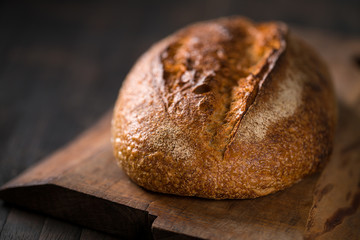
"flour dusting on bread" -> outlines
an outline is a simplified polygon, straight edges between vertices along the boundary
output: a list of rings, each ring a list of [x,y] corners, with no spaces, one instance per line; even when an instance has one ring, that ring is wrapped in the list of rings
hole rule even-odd
[[[262,140],[266,135],[268,128],[274,123],[284,118],[292,116],[301,103],[302,93],[302,86],[304,75],[299,72],[295,75],[291,70],[287,69],[286,71],[285,78],[278,86],[278,91],[273,92],[269,100],[261,103],[261,108],[259,104],[255,107],[260,109],[249,109],[248,115],[245,116],[240,124],[240,128],[239,137],[244,140]]]
[[[184,133],[173,123],[168,121],[161,124],[150,137],[149,144],[152,148],[161,150],[166,154],[172,155],[173,159],[189,159],[192,154],[191,150],[192,148],[188,142],[184,137]]]

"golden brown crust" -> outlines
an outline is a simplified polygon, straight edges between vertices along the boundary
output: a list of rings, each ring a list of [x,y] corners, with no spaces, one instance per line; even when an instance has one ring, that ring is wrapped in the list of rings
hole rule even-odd
[[[115,107],[112,127],[114,152],[119,164],[134,182],[148,189],[159,192],[218,199],[231,198],[251,198],[265,195],[287,187],[318,169],[319,165],[327,160],[331,152],[336,113],[332,85],[326,68],[313,51],[298,39],[287,32],[286,27],[279,23],[255,24],[243,18],[233,17],[195,24],[184,29],[159,42],[140,58],[125,80]]]

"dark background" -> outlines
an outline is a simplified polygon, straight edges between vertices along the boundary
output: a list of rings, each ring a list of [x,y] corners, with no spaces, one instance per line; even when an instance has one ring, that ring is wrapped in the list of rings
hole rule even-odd
[[[138,1],[85,1],[81,2],[65,1],[4,1],[0,2],[0,186],[39,160],[66,143],[91,125],[104,113],[111,108],[115,100],[122,81],[138,56],[156,41],[189,23],[228,15],[244,15],[257,21],[274,20],[284,21],[294,27],[315,29],[332,34],[350,37],[360,35],[360,0],[318,0],[288,1],[284,0],[266,1],[238,1],[234,0],[210,1],[187,0],[181,1]],[[95,232],[39,215],[16,209],[0,203],[0,239],[46,239],[50,238],[67,239],[99,239],[107,237]]]

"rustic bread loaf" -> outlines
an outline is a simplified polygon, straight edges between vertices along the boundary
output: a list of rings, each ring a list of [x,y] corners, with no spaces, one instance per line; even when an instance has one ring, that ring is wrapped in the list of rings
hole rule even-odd
[[[299,181],[305,176],[314,172],[325,163],[331,153],[335,126],[336,108],[331,80],[325,65],[309,47],[288,31],[284,24],[275,22],[256,24],[246,19],[238,17],[231,17],[195,24],[185,28],[157,43],[140,58],[127,77],[121,89],[114,111],[112,126],[112,140],[114,152],[119,165],[134,182],[147,189],[158,192],[217,199],[234,198],[253,198],[269,194],[285,188]]]

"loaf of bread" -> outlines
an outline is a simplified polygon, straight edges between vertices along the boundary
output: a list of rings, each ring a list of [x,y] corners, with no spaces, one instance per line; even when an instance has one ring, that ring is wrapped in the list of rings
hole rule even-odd
[[[186,196],[195,196],[214,199],[232,199],[253,198],[266,195],[288,187],[321,168],[331,155],[336,117],[336,104],[331,80],[325,65],[314,52],[306,44],[289,32],[285,24],[276,22],[261,23],[257,24],[240,17],[230,17],[195,24],[187,27],[164,39],[150,48],[137,62],[124,81],[114,111],[112,126],[112,142],[115,156],[119,165],[136,184],[153,191]]]

